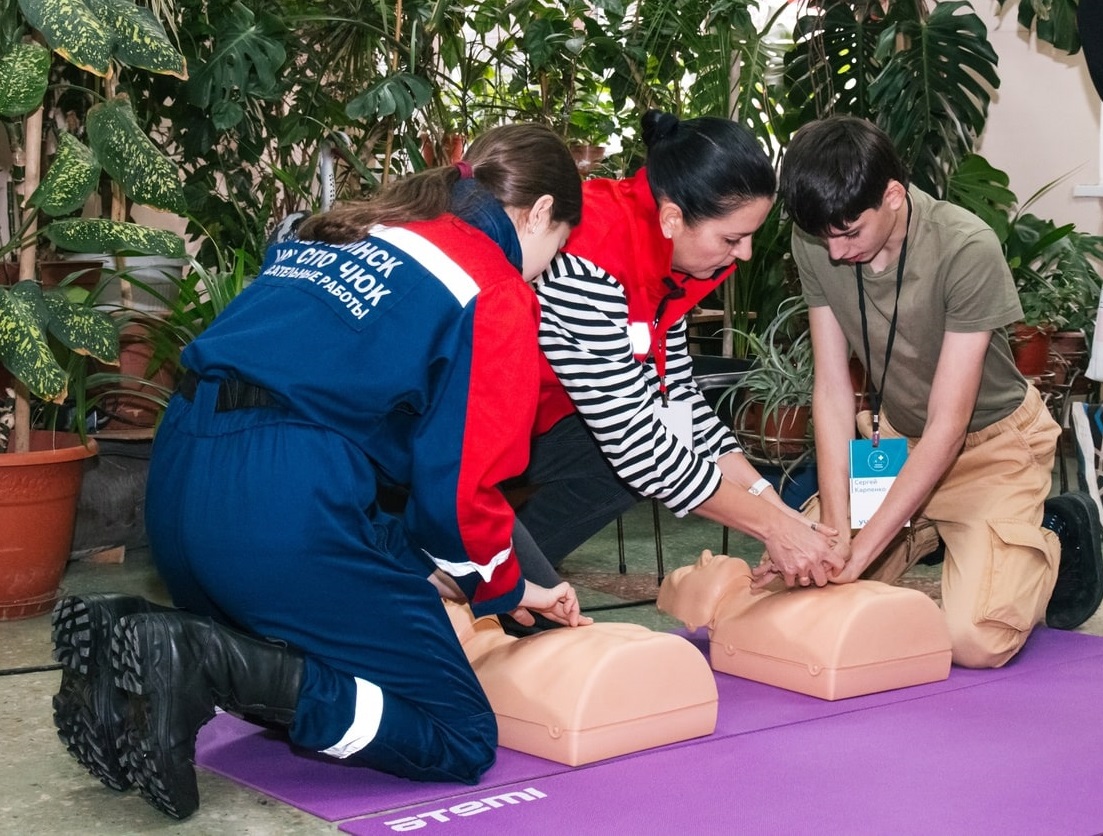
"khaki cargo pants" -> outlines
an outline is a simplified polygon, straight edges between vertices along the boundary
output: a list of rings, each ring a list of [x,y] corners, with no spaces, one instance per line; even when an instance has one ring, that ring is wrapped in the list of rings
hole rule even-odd
[[[869,568],[863,577],[893,583],[942,540],[946,547],[941,580],[942,606],[951,632],[954,664],[975,668],[1001,667],[1021,649],[1036,624],[1041,623],[1056,581],[1061,549],[1057,535],[1041,526],[1044,502],[1050,492],[1059,427],[1032,385],[1019,408],[1005,419],[967,436],[962,452],[911,525]],[[858,429],[865,438],[871,434],[869,411],[858,414]],[[883,413],[880,421],[882,437],[901,437]],[[805,504],[804,513],[819,518],[818,496]],[[909,439],[909,450],[915,447],[916,439]]]

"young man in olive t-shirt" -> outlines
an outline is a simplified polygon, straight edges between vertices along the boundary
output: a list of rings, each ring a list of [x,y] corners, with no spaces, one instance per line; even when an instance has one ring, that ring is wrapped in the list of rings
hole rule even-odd
[[[810,123],[797,132],[784,153],[780,193],[795,223],[791,248],[806,298],[815,355],[814,418],[821,520],[843,533],[836,548],[847,553],[845,569],[826,573],[828,582],[845,583],[862,577],[894,582],[924,553],[913,540],[936,544],[935,531],[946,547],[941,592],[956,664],[972,667],[1001,667],[1023,646],[1035,624],[1043,622],[1057,581],[1062,548],[1057,534],[1041,526],[1060,431],[1037,390],[1016,370],[1005,328],[1023,315],[998,236],[974,214],[909,187],[906,171],[888,136],[866,120],[841,115]],[[852,481],[867,461],[881,465],[901,451],[865,518],[852,517]],[[871,409],[858,415],[856,439],[853,389],[848,363],[853,350],[868,371]],[[766,560],[756,569],[758,586],[774,579],[773,566]],[[1098,545],[1088,557],[1098,580]]]

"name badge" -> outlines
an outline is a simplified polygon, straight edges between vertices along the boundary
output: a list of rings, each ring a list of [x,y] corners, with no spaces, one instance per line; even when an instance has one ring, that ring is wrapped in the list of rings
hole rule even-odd
[[[908,451],[906,438],[883,438],[875,448],[869,439],[851,440],[850,446],[850,524],[853,530],[863,528],[877,511],[906,461]]]
[[[652,405],[657,418],[678,441],[688,450],[693,451],[692,412],[692,405],[688,402],[671,400],[664,406],[659,399]]]

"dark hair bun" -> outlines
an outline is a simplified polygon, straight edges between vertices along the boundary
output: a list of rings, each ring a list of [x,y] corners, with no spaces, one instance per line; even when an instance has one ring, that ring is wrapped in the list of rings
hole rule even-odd
[[[650,148],[654,143],[665,139],[673,134],[678,129],[679,121],[677,116],[657,110],[648,110],[641,121],[642,129],[642,137],[646,146]]]

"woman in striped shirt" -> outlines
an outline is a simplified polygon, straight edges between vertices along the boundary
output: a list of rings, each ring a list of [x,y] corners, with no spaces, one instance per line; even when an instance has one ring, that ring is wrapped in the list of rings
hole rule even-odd
[[[538,488],[517,515],[552,565],[642,497],[655,497],[680,516],[693,512],[760,539],[788,585],[826,584],[828,567],[840,568],[843,560],[832,552],[833,530],[814,526],[786,504],[741,453],[733,433],[717,417],[695,384],[686,336],[685,315],[712,290],[735,273],[735,260],[751,258],[752,237],[772,207],[777,183],[772,165],[749,131],[729,120],[709,116],[683,121],[670,114],[650,110],[641,121],[648,162],[635,176],[623,180],[593,179],[583,184],[583,218],[538,285],[542,314],[539,339],[547,364],[532,459],[525,478]],[[525,570],[546,582],[556,576],[550,567],[525,558]]]

